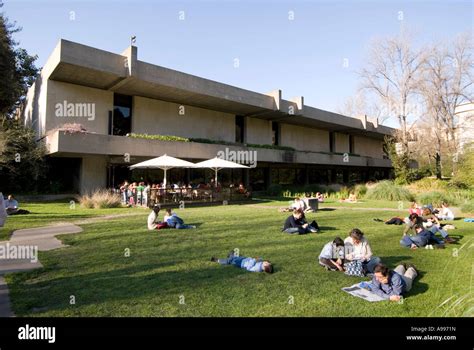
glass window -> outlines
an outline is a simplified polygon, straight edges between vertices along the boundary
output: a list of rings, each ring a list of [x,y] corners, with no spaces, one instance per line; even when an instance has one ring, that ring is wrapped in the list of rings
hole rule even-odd
[[[112,121],[112,135],[118,135],[123,136],[131,132],[132,106],[132,96],[121,95],[119,94],[114,94],[114,107]]]

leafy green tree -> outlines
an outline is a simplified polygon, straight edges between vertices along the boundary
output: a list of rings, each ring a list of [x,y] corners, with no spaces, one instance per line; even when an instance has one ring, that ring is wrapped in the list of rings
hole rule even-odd
[[[38,71],[34,64],[37,57],[29,55],[25,49],[19,48],[12,35],[21,29],[10,23],[4,13],[0,13],[0,137],[0,182],[3,190],[28,192],[35,190],[40,179],[45,169],[44,157],[45,151],[44,145],[38,141],[34,131],[23,125],[20,119],[16,117],[17,108],[23,105],[27,90],[33,83]],[[4,4],[0,1],[0,9]]]
[[[34,63],[38,56],[30,56],[25,49],[18,47],[18,43],[14,41],[13,34],[21,30],[15,23],[9,23],[8,19],[3,12],[0,12],[0,106],[0,116],[3,118],[7,117],[11,118],[16,109],[21,106],[27,90],[32,84],[39,71]],[[0,0],[0,9],[4,6]]]

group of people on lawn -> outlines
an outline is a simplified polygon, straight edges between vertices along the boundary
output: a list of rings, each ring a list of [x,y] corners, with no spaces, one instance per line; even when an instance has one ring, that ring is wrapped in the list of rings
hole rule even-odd
[[[390,270],[379,257],[374,256],[369,242],[360,229],[354,228],[344,240],[339,237],[325,244],[318,258],[319,265],[330,271],[339,271],[358,276],[371,276],[372,280],[367,288],[384,299],[392,301],[399,301],[404,293],[409,292],[418,274],[416,267],[412,264],[401,263],[394,270]],[[438,245],[455,242],[440,226],[439,218],[453,220],[454,216],[445,202],[440,210],[438,210],[438,217],[433,213],[433,209],[428,206],[421,208],[416,205],[412,205],[408,218],[402,221],[406,226],[400,244],[415,249],[434,241]],[[222,260],[212,256],[211,261],[224,265],[231,265],[252,272],[260,272],[273,273],[273,266],[271,262],[257,257],[256,258],[241,256],[232,250],[227,257]],[[285,221],[282,231],[289,234],[299,234],[318,233],[320,228],[316,221],[308,223],[305,217],[305,209],[296,198],[292,214]],[[182,228],[190,228],[195,226],[185,225],[182,219],[168,208],[162,222],[157,221],[159,207],[155,206],[148,218],[148,226],[150,230],[159,229],[164,223],[167,227]],[[439,231],[444,241],[435,236]],[[416,235],[408,235],[410,230],[414,231]],[[358,273],[351,273],[359,269]]]
[[[402,238],[399,243],[406,248],[416,249],[424,247],[428,249],[439,248],[444,248],[446,243],[452,243],[456,241],[450,237],[446,229],[455,227],[450,224],[443,224],[440,220],[449,221],[454,220],[454,215],[447,202],[442,203],[441,208],[434,209],[432,205],[419,206],[415,201],[410,205],[409,216],[405,218],[395,217],[385,221],[385,224],[405,225]],[[442,239],[436,237],[436,233],[440,234]],[[382,222],[384,220],[378,219],[373,220]]]

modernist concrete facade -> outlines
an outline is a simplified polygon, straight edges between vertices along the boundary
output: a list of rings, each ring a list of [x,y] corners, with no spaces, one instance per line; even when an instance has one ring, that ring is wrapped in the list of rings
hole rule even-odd
[[[225,148],[237,151],[257,151],[257,168],[239,173],[241,180],[251,185],[259,183],[260,187],[279,182],[294,182],[302,184],[317,182],[348,181],[354,174],[363,179],[387,177],[392,165],[383,152],[384,137],[393,133],[392,129],[363,118],[351,118],[305,105],[303,97],[284,100],[280,89],[264,94],[243,89],[139,61],[136,47],[132,46],[119,55],[65,40],[60,40],[28,94],[23,118],[26,124],[32,126],[47,145],[49,156],[59,162],[74,159],[74,189],[83,192],[114,185],[123,180],[124,173],[115,174],[115,170],[143,160],[165,154],[193,161],[212,158]],[[126,137],[125,133],[178,136],[187,138],[211,140],[216,143],[164,141]],[[81,133],[66,133],[60,127],[70,123],[80,123],[88,131]],[[277,146],[273,148],[252,147],[252,144]],[[124,104],[118,100],[130,101]]]

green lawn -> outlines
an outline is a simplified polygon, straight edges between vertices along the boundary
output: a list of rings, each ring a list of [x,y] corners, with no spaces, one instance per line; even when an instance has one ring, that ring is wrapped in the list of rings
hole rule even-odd
[[[449,246],[444,250],[408,250],[399,245],[402,227],[385,225],[372,221],[374,217],[386,218],[404,213],[396,210],[398,203],[368,201],[364,204],[368,208],[394,207],[393,211],[350,210],[343,205],[333,210],[323,210],[307,216],[309,220],[316,219],[324,231],[320,234],[293,236],[281,233],[280,229],[288,213],[278,213],[277,207],[286,202],[281,202],[184,209],[177,212],[186,222],[198,225],[197,230],[166,230],[151,232],[146,230],[147,211],[140,209],[87,210],[78,208],[72,211],[65,203],[36,204],[28,207],[34,214],[9,218],[6,227],[1,232],[33,225],[38,226],[54,221],[70,221],[104,214],[132,213],[137,215],[81,225],[85,232],[61,237],[69,247],[39,254],[45,267],[35,271],[7,276],[14,310],[17,316],[474,316],[473,271],[474,224],[456,221],[457,229],[452,234],[461,238],[459,244]],[[392,268],[402,261],[414,263],[422,272],[411,291],[401,304],[388,302],[370,303],[341,291],[342,287],[349,286],[363,279],[323,270],[317,263],[317,258],[323,245],[337,236],[345,237],[353,226],[360,228],[370,241],[375,254]],[[252,273],[229,266],[220,266],[209,261],[211,256],[224,257],[233,248],[239,248],[242,255],[260,256],[272,261],[276,267],[274,275]],[[336,203],[326,203],[322,206],[333,207]],[[130,249],[130,257],[125,256],[126,249]],[[71,296],[75,297],[75,304],[70,304]]]

